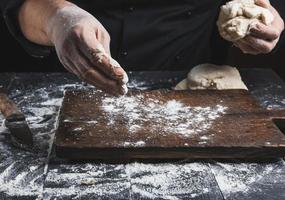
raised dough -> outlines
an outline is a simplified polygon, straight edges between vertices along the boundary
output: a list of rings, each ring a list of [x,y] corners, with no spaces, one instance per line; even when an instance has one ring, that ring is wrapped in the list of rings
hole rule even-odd
[[[247,90],[246,86],[243,82],[240,75],[239,71],[234,67],[229,66],[225,65],[220,65],[222,66],[211,64],[202,64],[193,68],[188,74],[187,79],[182,80],[181,82],[176,85],[175,90],[183,90],[190,89],[194,90],[201,89],[216,89],[220,90],[235,89],[243,89]]]
[[[188,88],[188,82],[187,78],[181,81],[175,86],[174,90],[187,90]]]
[[[236,41],[243,38],[249,34],[251,28],[255,26],[259,22],[268,25],[272,23],[274,19],[274,17],[271,12],[267,9],[256,5],[254,0],[234,0],[229,2],[222,6],[220,12],[217,24],[220,34],[223,38],[229,41]]]

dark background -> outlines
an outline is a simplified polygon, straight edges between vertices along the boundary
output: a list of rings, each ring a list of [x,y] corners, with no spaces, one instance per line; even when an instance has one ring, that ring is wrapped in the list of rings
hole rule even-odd
[[[13,37],[12,37],[7,29],[2,17],[0,17],[0,45],[1,60],[0,72],[8,71],[11,72],[27,71],[40,72],[44,72],[48,71],[52,72],[57,71],[65,71],[56,58],[54,53],[47,57],[42,59],[32,57],[26,53],[23,49]],[[282,42],[277,51],[269,55],[263,55],[255,56],[245,55],[240,52],[240,50],[234,47],[231,48],[228,59],[228,64],[239,67],[252,67],[273,68],[285,81],[285,37],[283,37]],[[5,68],[1,66],[6,65]]]

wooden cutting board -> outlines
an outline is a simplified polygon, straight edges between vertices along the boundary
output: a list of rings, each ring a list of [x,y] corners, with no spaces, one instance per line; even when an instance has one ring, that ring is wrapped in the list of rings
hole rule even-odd
[[[135,159],[169,159],[192,158],[253,158],[280,157],[285,155],[285,135],[280,130],[284,128],[285,120],[285,110],[267,111],[262,108],[246,90],[233,90],[217,91],[213,90],[181,91],[160,90],[148,91],[130,91],[126,97],[112,97],[101,92],[93,91],[66,91],[62,107],[60,112],[55,145],[56,155],[63,158],[74,159],[122,160]]]

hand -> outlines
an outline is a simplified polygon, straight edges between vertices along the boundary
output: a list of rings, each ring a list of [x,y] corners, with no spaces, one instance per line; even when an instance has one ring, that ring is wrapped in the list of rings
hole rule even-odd
[[[35,43],[43,45],[54,46],[61,62],[69,71],[75,74],[85,81],[92,84],[105,91],[114,94],[125,94],[127,91],[126,83],[128,78],[125,72],[115,60],[111,58],[109,47],[110,39],[109,35],[102,25],[90,14],[71,3],[65,0],[46,0],[42,1],[36,0],[25,0],[19,10],[18,20],[22,32],[27,39]]]
[[[91,14],[74,5],[70,5],[60,9],[56,12],[48,22],[47,30],[47,34],[51,41],[54,45],[58,56],[61,62],[65,67],[66,69],[75,74],[82,80],[95,86],[100,89],[112,94],[123,94],[127,93],[127,89],[126,84],[128,80],[126,73],[116,61],[111,58],[109,46],[110,44],[110,37],[108,33],[98,20],[94,18]]]
[[[264,25],[263,23],[259,23],[252,27],[250,31],[250,35],[249,35],[233,44],[237,47],[240,48],[243,53],[255,55],[260,54],[265,54],[269,53],[274,49],[278,42],[280,38],[280,36],[284,29],[284,22],[279,14],[274,7],[273,8],[268,0],[256,0],[256,4],[262,7],[269,9],[273,15],[274,16],[274,20],[272,24],[268,26]]]

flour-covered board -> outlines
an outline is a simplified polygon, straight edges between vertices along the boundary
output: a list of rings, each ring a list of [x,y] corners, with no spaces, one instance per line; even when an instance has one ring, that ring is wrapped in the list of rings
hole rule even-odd
[[[216,91],[212,90],[188,91],[155,90],[151,91],[130,91],[126,96],[116,97],[94,90],[66,91],[60,112],[55,147],[57,156],[72,159],[88,159],[128,161],[134,159],[170,159],[193,158],[222,158],[277,157],[285,155],[285,136],[277,126],[273,123],[272,118],[285,119],[284,111],[273,113],[269,112],[260,107],[246,90],[234,90]]]

